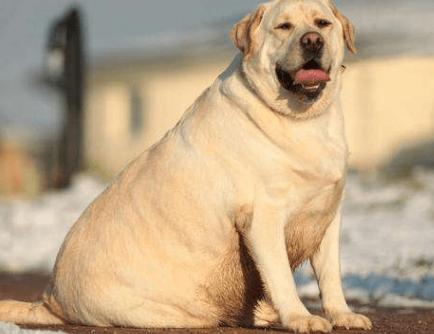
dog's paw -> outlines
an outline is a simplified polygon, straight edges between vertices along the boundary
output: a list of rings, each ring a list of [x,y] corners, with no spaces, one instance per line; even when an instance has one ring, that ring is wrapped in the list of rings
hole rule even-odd
[[[342,312],[340,313],[330,313],[328,317],[334,327],[339,327],[347,329],[354,329],[371,330],[373,326],[371,321],[367,317],[363,315],[350,312]]]
[[[319,316],[310,315],[308,316],[300,316],[290,317],[288,321],[283,325],[296,333],[310,333],[317,332],[328,333],[332,331],[333,327],[329,321]]]
[[[269,327],[278,323],[279,323],[279,315],[278,313],[270,303],[264,300],[260,300],[254,310],[254,326],[259,327]]]

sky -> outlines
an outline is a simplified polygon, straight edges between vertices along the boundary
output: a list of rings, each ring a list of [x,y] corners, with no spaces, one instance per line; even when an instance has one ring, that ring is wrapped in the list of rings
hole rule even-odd
[[[47,29],[52,20],[60,15],[74,4],[78,4],[84,13],[87,30],[86,40],[91,60],[96,61],[99,57],[117,52],[136,50],[143,52],[162,43],[172,43],[185,36],[191,36],[207,29],[215,29],[226,38],[232,22],[258,6],[259,0],[121,0],[0,0],[0,136],[6,136],[19,128],[49,131],[58,128],[59,120],[59,102],[55,94],[50,94],[31,83],[34,77],[42,68]],[[355,23],[359,34],[360,55],[398,55],[402,53],[422,54],[427,53],[434,54],[434,0],[337,0],[338,4]]]
[[[18,128],[27,129],[30,125],[37,133],[40,129],[49,130],[58,127],[59,119],[57,95],[46,92],[32,85],[31,80],[42,68],[44,57],[44,50],[47,31],[50,22],[74,4],[78,4],[84,13],[88,32],[87,43],[91,57],[125,49],[136,48],[159,35],[165,35],[177,33],[210,23],[214,23],[233,15],[242,14],[257,6],[257,0],[185,0],[181,1],[165,0],[152,1],[146,0],[94,0],[90,1],[46,0],[1,0],[0,7],[0,136],[13,136]]]

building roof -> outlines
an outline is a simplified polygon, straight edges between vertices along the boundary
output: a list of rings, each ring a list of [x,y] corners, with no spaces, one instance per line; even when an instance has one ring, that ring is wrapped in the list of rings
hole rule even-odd
[[[384,0],[380,1],[372,0],[336,0],[338,7],[349,17],[356,27],[357,37],[358,55],[349,59],[356,60],[369,58],[407,56],[434,55],[434,0],[415,0],[411,2],[407,0]],[[231,27],[248,12],[254,9],[260,1],[252,0],[245,0],[242,9],[221,17],[215,16],[205,24],[201,17],[191,21],[180,30],[169,29],[156,31],[153,35],[146,34],[135,41],[124,42],[123,46],[105,50],[97,55],[95,59],[97,65],[106,65],[117,62],[121,59],[128,61],[142,60],[147,61],[160,61],[167,54],[174,54],[177,58],[180,53],[185,53],[189,56],[194,52],[198,53],[203,52],[213,53],[224,50],[234,50],[228,35]],[[224,0],[221,8],[225,8],[227,4]]]
[[[430,0],[415,0],[411,1],[405,0],[342,0],[337,2],[344,12],[354,23],[356,27],[358,40],[359,53],[358,57],[377,57],[409,55],[434,55],[434,1]]]

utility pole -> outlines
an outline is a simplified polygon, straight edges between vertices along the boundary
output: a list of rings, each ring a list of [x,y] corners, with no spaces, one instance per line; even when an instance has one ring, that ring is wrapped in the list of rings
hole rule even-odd
[[[50,28],[47,49],[47,74],[50,84],[56,88],[62,96],[63,112],[62,127],[55,154],[55,167],[51,174],[50,186],[56,188],[64,188],[69,186],[73,175],[82,168],[83,158],[83,124],[85,80],[85,62],[83,36],[82,21],[80,12],[78,8],[71,8],[67,13],[53,23]]]

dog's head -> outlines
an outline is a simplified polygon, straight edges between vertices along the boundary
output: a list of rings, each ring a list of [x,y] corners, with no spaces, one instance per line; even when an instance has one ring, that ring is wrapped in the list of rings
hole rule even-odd
[[[231,36],[235,44],[243,54],[243,71],[248,82],[257,95],[272,109],[280,113],[298,118],[306,118],[320,113],[329,106],[339,85],[337,81],[344,56],[345,44],[352,53],[356,52],[354,28],[348,19],[339,12],[332,0],[274,0],[260,6],[257,10],[240,21],[232,30]]]

